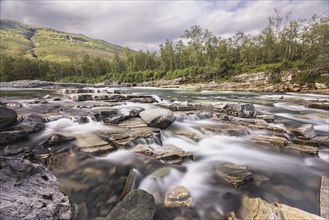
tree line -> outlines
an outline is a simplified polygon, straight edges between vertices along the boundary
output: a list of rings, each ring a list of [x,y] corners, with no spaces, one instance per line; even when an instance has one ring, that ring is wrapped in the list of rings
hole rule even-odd
[[[305,71],[324,70],[328,72],[329,54],[329,17],[327,13],[321,16],[314,16],[310,19],[290,20],[289,15],[281,16],[279,11],[275,10],[275,15],[269,18],[266,27],[258,34],[252,35],[239,32],[228,38],[214,35],[208,30],[196,25],[185,31],[179,40],[175,42],[169,39],[160,45],[159,52],[141,51],[136,52],[126,49],[124,55],[115,54],[112,59],[95,58],[87,55],[81,59],[72,58],[69,62],[53,62],[48,60],[32,59],[20,57],[12,57],[1,54],[0,76],[2,81],[8,81],[22,79],[39,79],[60,81],[98,82],[106,79],[125,82],[139,82],[163,79],[172,79],[184,76],[188,76],[197,81],[229,79],[232,75],[250,71],[278,71],[293,67],[297,67]]]

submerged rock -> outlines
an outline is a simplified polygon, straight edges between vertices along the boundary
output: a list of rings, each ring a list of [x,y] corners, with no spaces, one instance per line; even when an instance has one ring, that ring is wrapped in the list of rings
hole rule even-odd
[[[187,188],[184,187],[179,185],[174,186],[170,187],[165,196],[164,203],[165,206],[170,207],[190,207],[192,203],[192,198],[190,193]]]
[[[237,188],[238,188],[247,184],[251,182],[253,182],[253,175],[247,166],[235,164],[226,163],[226,164],[217,165],[216,168],[216,173],[219,177],[223,179],[228,183],[232,185]]]
[[[39,115],[34,113],[31,113],[27,115],[21,124],[16,127],[15,130],[23,130],[29,133],[33,133],[38,131],[44,128],[44,123],[42,118],[43,117]]]
[[[176,119],[174,115],[170,110],[162,108],[151,108],[143,111],[139,114],[142,119],[150,126],[159,128],[164,129],[171,125]]]
[[[3,157],[0,157],[0,188],[1,194],[0,207],[1,219],[72,219],[72,208],[69,199],[60,190],[56,177],[51,174],[47,169],[37,164],[33,164],[26,160]]]
[[[311,139],[315,137],[316,135],[316,134],[313,124],[305,124],[301,126],[300,127],[291,129],[290,131],[293,133],[297,136],[301,136],[303,138],[307,139]]]
[[[152,220],[154,215],[155,211],[156,208],[154,199],[152,195],[141,189],[137,189],[132,191],[120,202],[116,205],[105,219],[108,220]]]
[[[5,130],[12,124],[16,122],[17,117],[17,113],[13,110],[5,107],[0,106],[0,131]]]
[[[293,207],[286,205],[278,203],[269,203],[265,201],[260,198],[252,198],[244,197],[242,200],[242,206],[240,211],[240,215],[242,218],[242,220],[259,219],[274,219],[287,220],[296,219],[303,220],[324,220],[324,218]]]

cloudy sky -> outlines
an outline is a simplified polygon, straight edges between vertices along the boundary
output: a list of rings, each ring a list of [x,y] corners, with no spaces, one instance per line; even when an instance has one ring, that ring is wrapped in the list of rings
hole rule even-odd
[[[136,0],[107,0],[80,1],[74,0],[69,1],[63,0],[1,0],[1,17],[39,26],[45,26],[64,31],[84,34],[91,37],[105,40],[112,43],[138,50],[157,50],[159,45],[167,39],[178,39],[186,29],[193,25],[198,25],[211,31],[216,35],[228,36],[239,31],[247,33],[256,33],[266,25],[268,17],[274,15],[274,8],[278,9],[282,15],[292,11],[291,19],[302,18],[308,18],[315,14],[321,15],[329,10],[329,0],[277,0],[273,1],[265,0],[216,0],[201,1],[183,0],[179,1],[151,0],[140,1]]]

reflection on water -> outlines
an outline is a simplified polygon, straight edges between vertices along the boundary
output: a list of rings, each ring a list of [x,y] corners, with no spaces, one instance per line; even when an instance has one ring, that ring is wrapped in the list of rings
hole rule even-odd
[[[318,198],[319,182],[321,175],[328,175],[329,156],[328,149],[320,148],[319,157],[301,156],[260,148],[259,144],[252,141],[249,134],[261,134],[261,131],[245,131],[238,136],[230,136],[201,132],[200,128],[211,126],[219,126],[218,121],[204,117],[182,117],[167,129],[161,131],[162,146],[155,144],[149,146],[154,150],[159,150],[173,145],[193,154],[196,160],[173,166],[158,162],[151,162],[144,156],[123,150],[119,150],[105,157],[90,159],[94,161],[103,161],[101,165],[94,166],[102,173],[108,173],[111,167],[105,161],[116,164],[124,164],[134,168],[138,176],[135,188],[145,189],[154,195],[158,203],[163,202],[163,196],[170,186],[181,185],[189,189],[193,199],[192,205],[201,213],[210,206],[214,206],[223,214],[231,209],[225,202],[229,192],[238,195],[245,194],[252,197],[260,197],[270,202],[278,202],[287,204],[313,213],[318,214]],[[288,126],[309,123],[313,124],[320,135],[329,135],[329,120],[327,111],[306,108],[291,99],[284,99],[280,97],[299,98],[310,100],[323,99],[328,97],[324,95],[300,94],[283,94],[244,92],[224,92],[144,88],[126,88],[127,92],[157,95],[159,101],[164,102],[184,101],[193,102],[218,102],[222,101],[251,103],[256,104],[257,108],[276,115],[276,123],[283,123]],[[53,133],[76,137],[75,144],[81,147],[96,145],[101,146],[105,144],[101,134],[116,128],[95,121],[85,124],[79,124],[65,117],[56,121],[47,123],[45,129],[30,139],[28,145],[39,143]],[[28,105],[30,101],[48,94],[57,95],[53,91],[35,90],[7,90],[1,92],[1,102],[12,100],[19,101],[24,106],[15,108],[21,114],[32,111],[44,114],[55,114],[59,108],[69,109],[77,105],[85,105],[96,106],[97,102],[74,103],[70,100],[61,97],[61,101],[53,102],[49,101],[48,105]],[[214,167],[224,163],[232,163],[246,165],[254,175],[255,182],[240,189],[236,189],[219,182],[214,178],[215,172]],[[70,177],[61,174],[59,179],[64,185]],[[83,177],[78,180],[82,182],[87,178]],[[80,189],[79,194],[87,193]],[[137,105],[131,103],[127,105],[124,106]],[[87,208],[96,207],[91,205]],[[93,213],[94,217],[99,215]],[[95,193],[100,193],[96,189]]]

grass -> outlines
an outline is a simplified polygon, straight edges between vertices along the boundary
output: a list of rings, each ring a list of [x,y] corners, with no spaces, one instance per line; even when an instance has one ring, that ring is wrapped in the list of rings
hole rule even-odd
[[[32,43],[30,39],[33,34],[33,29],[37,30],[36,31],[32,39],[35,45],[34,50],[39,59],[49,60],[57,62],[68,61],[74,58],[83,58],[86,54],[91,57],[112,58],[116,53],[120,56],[123,56],[125,48],[120,46],[108,43],[104,41],[90,38],[80,34],[76,34],[58,31],[53,29],[26,25],[18,22],[5,19],[1,19],[0,28],[1,50],[1,54],[9,56],[23,56],[32,58],[31,47],[32,49]]]

